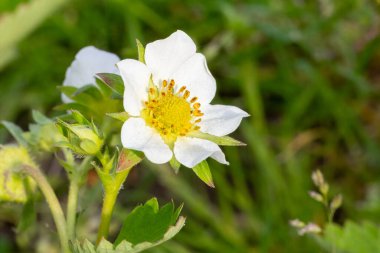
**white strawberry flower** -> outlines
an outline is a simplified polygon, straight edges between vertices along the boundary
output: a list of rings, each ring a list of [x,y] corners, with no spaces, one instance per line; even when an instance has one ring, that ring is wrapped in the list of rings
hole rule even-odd
[[[170,161],[173,157],[173,152],[176,160],[187,167],[192,168],[207,158],[211,157],[221,163],[228,164],[222,151],[217,144],[209,140],[194,137],[194,133],[199,132],[205,133],[215,136],[224,136],[236,130],[243,117],[249,116],[246,112],[234,106],[216,105],[209,104],[215,96],[216,88],[216,81],[209,71],[204,55],[196,52],[196,46],[190,37],[182,31],[176,31],[167,38],[147,44],[145,51],[145,63],[132,59],[126,59],[116,63],[121,75],[125,86],[124,97],[124,107],[127,113],[131,116],[124,124],[121,131],[121,140],[124,147],[144,152],[145,156],[153,163],[160,164]]]
[[[86,46],[79,51],[76,55],[74,60],[69,67],[66,72],[65,78],[63,84],[65,86],[72,86],[78,88],[82,87],[89,84],[96,84],[95,75],[98,73],[109,73],[120,74],[115,64],[121,60],[117,55],[99,49],[93,46]],[[62,100],[65,104],[71,102],[71,99],[66,96],[67,95],[62,94]]]

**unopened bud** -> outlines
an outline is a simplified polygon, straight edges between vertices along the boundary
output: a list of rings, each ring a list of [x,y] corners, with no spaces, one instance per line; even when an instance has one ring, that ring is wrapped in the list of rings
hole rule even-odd
[[[324,202],[324,197],[320,194],[314,191],[309,191],[309,196],[315,200],[322,203]]]
[[[335,210],[339,208],[342,204],[343,200],[343,198],[341,194],[337,194],[339,195],[336,195],[333,199],[330,204],[330,208],[333,210]]]
[[[323,175],[319,169],[315,171],[312,174],[312,179],[316,187],[317,186],[319,189],[323,184],[324,186],[324,179]]]
[[[322,230],[319,226],[314,223],[308,223],[307,225],[300,229],[299,228],[298,234],[302,236],[302,235],[307,234],[317,234],[321,232]]]
[[[289,224],[293,227],[298,228],[303,228],[305,225],[306,224],[298,219],[293,219],[295,220],[290,220]]]

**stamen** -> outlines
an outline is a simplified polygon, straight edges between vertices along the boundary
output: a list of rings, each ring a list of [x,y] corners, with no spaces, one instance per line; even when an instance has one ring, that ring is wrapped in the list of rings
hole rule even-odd
[[[190,92],[187,90],[186,90],[183,96],[184,99],[186,99],[190,96]]]
[[[193,113],[194,116],[203,116],[204,114],[199,110],[194,110]]]
[[[186,86],[182,86],[179,91],[179,93],[182,93],[186,88]]]
[[[149,95],[147,101],[143,101],[144,109],[140,112],[147,124],[154,128],[168,145],[172,145],[176,140],[178,136],[186,136],[190,130],[191,131],[200,129],[200,127],[195,125],[202,121],[200,117],[204,115],[203,114],[200,109],[201,104],[198,102],[198,97],[194,96],[190,98],[190,91],[186,90],[186,86],[177,86],[173,79],[161,81],[161,86],[157,87],[152,83],[149,85],[148,92]]]

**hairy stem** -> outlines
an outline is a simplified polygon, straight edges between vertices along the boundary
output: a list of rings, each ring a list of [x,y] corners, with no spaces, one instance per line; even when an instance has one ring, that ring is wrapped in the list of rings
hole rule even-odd
[[[101,221],[98,232],[97,241],[96,243],[99,244],[102,239],[103,238],[107,238],[109,232],[109,228],[112,215],[114,207],[118,194],[119,190],[115,191],[105,191],[105,195],[104,197],[102,210],[101,217]]]
[[[70,183],[68,199],[67,210],[67,222],[68,236],[71,240],[75,238],[75,234],[76,216],[78,200],[79,184],[78,180],[71,180]]]
[[[65,217],[60,204],[54,192],[43,173],[41,172],[39,168],[28,166],[23,166],[23,172],[32,177],[36,182],[43,194],[47,202],[53,217],[57,230],[62,248],[62,252],[66,253],[70,253],[68,241],[67,229],[66,224]]]
[[[93,158],[92,156],[88,156],[83,160],[81,164],[78,168],[78,170],[73,172],[73,176],[70,179],[70,183],[68,196],[67,213],[67,222],[68,236],[71,240],[75,238],[76,234],[75,230],[77,213],[78,201],[79,193],[79,189],[82,183],[82,179],[87,175],[89,168],[91,168],[90,163]]]

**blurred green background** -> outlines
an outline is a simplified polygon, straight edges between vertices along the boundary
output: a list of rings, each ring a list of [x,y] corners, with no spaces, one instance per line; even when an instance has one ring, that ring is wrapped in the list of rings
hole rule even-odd
[[[347,219],[380,221],[380,20],[378,3],[373,0],[270,0],[244,1],[148,0],[144,1],[112,0],[22,0],[0,0],[0,120],[14,121],[25,129],[31,118],[31,110],[36,109],[49,114],[54,113],[52,108],[60,102],[59,86],[62,82],[66,71],[77,51],[88,44],[117,54],[122,58],[136,58],[135,37],[144,44],[167,36],[177,29],[183,30],[195,40],[200,51],[206,55],[209,67],[218,82],[217,98],[213,102],[240,106],[252,115],[244,120],[239,130],[233,136],[247,143],[246,147],[224,149],[231,166],[226,167],[210,161],[217,189],[209,189],[196,178],[190,170],[182,169],[179,175],[175,175],[167,168],[146,164],[138,168],[128,180],[126,190],[120,194],[120,203],[115,214],[116,223],[124,210],[157,195],[160,201],[173,199],[177,203],[185,202],[184,214],[187,218],[187,225],[175,239],[151,251],[180,253],[195,252],[268,252],[272,253],[283,252],[326,252],[309,236],[300,237],[289,225],[289,219],[312,220],[322,225],[324,221],[323,209],[308,196],[308,190],[312,189],[310,173],[319,167],[331,184],[333,193],[341,192],[344,197],[344,205],[337,215],[337,222]],[[40,239],[54,230],[47,209],[39,213],[40,235],[26,239],[29,250],[22,250],[16,241],[13,222],[9,221],[0,222],[0,252],[31,252],[30,247],[37,252],[46,252],[47,239]],[[58,192],[65,193],[67,185],[56,170],[51,170],[50,174]],[[81,224],[96,223],[100,208],[95,208],[80,218]],[[87,193],[86,201],[100,203],[101,191],[98,186]],[[2,128],[0,134],[2,143],[11,139]]]

